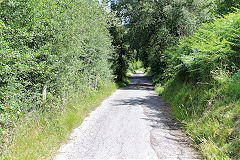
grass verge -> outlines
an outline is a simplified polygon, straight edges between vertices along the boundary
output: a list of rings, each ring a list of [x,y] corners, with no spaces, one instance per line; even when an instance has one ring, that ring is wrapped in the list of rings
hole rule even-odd
[[[22,159],[26,160],[39,159],[53,159],[54,155],[59,147],[66,141],[73,128],[79,126],[86,116],[99,105],[102,100],[110,95],[114,91],[118,88],[114,83],[111,83],[104,88],[100,89],[97,91],[90,91],[83,95],[79,94],[75,95],[65,103],[64,110],[60,111],[50,112],[52,111],[33,113],[30,118],[26,118],[19,123],[18,127],[16,127],[14,133],[8,143],[6,147],[7,149],[5,154],[6,156],[1,159]]]
[[[195,142],[196,146],[202,154],[205,159],[228,160],[226,159],[240,159],[240,89],[240,85],[238,80],[237,82],[230,80],[227,82],[219,84],[192,84],[181,79],[179,75],[169,82],[164,86],[156,85],[156,91],[168,104],[171,109],[171,113],[178,121],[182,122],[184,128],[187,135]]]

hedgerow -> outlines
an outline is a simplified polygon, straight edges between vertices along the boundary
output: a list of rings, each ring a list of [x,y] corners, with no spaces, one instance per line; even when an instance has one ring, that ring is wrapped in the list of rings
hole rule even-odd
[[[61,107],[57,103],[66,100],[74,93],[86,92],[86,89],[95,90],[103,85],[112,79],[110,67],[108,60],[113,49],[111,46],[111,37],[108,31],[109,24],[108,23],[109,17],[104,5],[99,4],[99,2],[88,0],[65,0],[61,1],[41,0],[5,0],[0,2],[0,119],[1,131],[14,126],[17,119],[34,110],[61,110]],[[48,103],[56,103],[52,108],[46,107]]]

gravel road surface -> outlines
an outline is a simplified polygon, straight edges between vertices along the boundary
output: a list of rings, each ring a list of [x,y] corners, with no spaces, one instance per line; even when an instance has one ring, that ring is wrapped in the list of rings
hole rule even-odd
[[[152,85],[149,77],[145,77],[140,71],[139,73],[133,75],[130,86],[119,89],[108,98],[102,102],[101,106],[91,113],[78,128],[74,129],[73,133],[71,134],[69,142],[60,148],[56,157],[55,158],[56,160],[79,159],[172,159],[197,159],[197,153],[190,147],[187,139],[176,126],[170,117],[167,112],[167,108],[163,101],[157,96]]]

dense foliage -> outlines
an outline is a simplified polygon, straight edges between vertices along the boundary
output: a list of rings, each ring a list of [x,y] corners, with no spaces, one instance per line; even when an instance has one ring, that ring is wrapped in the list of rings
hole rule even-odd
[[[132,0],[125,0],[117,1],[113,0],[111,4],[113,10],[121,19],[120,21],[123,25],[122,29],[124,30],[123,35],[125,34],[125,45],[128,45],[129,50],[132,54],[132,56],[143,61],[145,68],[151,67],[151,73],[155,76],[156,80],[166,80],[172,76],[167,70],[169,61],[171,61],[171,57],[166,54],[166,50],[176,45],[182,38],[190,35],[199,27],[204,23],[212,22],[216,18],[228,13],[234,11],[234,7],[239,7],[239,3],[234,0],[209,0],[205,1],[193,0],[178,0],[170,1],[166,0],[158,1],[145,1],[141,0],[137,2]]]
[[[168,56],[168,72],[176,73],[177,71],[184,70],[188,73],[191,79],[191,82],[201,82],[208,81],[214,78],[216,79],[217,74],[222,71],[226,72],[231,75],[237,72],[240,68],[240,62],[239,64],[240,55],[239,50],[240,52],[240,41],[239,37],[240,33],[240,11],[216,20],[212,23],[209,23],[204,25],[194,32],[194,34],[182,40],[179,45],[170,49],[166,53]]]
[[[128,50],[126,44],[125,35],[124,30],[123,30],[121,25],[117,24],[112,24],[112,25],[109,30],[113,38],[112,45],[113,45],[115,49],[113,53],[112,62],[112,67],[115,77],[116,82],[120,84],[123,83],[123,85],[127,84],[127,79],[126,75],[128,66]]]
[[[188,1],[184,0],[178,1],[171,1],[166,0],[158,1],[140,1],[136,2],[131,0],[126,1],[112,2],[112,8],[117,11],[118,15],[123,18],[121,19],[124,23],[124,28],[127,33],[126,39],[126,43],[131,47],[129,47],[134,53],[136,58],[141,60],[144,64],[145,68],[150,67],[153,74],[158,74],[163,72],[166,67],[165,55],[164,53],[166,49],[175,44],[182,37],[190,34],[199,26],[201,22],[205,22],[210,20],[210,7],[204,8],[204,5],[208,4],[208,2],[200,1]]]
[[[97,2],[89,0],[65,0],[61,1],[41,0],[5,0],[0,2],[0,86],[0,124],[3,128],[13,125],[12,121],[23,114],[37,109],[46,110],[50,110],[54,108],[46,107],[45,102],[59,103],[59,101],[67,99],[74,93],[86,92],[89,90],[95,90],[103,85],[112,78],[111,74],[110,65],[108,60],[112,52],[111,41],[111,37],[108,30],[109,25],[108,23],[109,17],[105,7]],[[51,105],[57,109],[63,109],[56,105]]]

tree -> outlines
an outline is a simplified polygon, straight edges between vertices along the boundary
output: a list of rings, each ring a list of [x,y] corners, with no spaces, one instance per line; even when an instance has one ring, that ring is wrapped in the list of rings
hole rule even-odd
[[[137,57],[143,62],[145,67],[150,67],[153,75],[165,74],[171,56],[166,53],[166,50],[178,44],[179,40],[190,35],[199,27],[204,23],[212,21],[216,17],[234,10],[230,7],[238,6],[236,0],[230,0],[214,1],[210,0],[206,1],[202,0],[178,0],[174,1],[164,0],[159,1],[129,0],[122,0],[120,1],[112,1],[112,10],[114,10],[125,28],[127,28],[128,34],[126,37],[125,42],[130,46],[132,54],[137,53]]]

